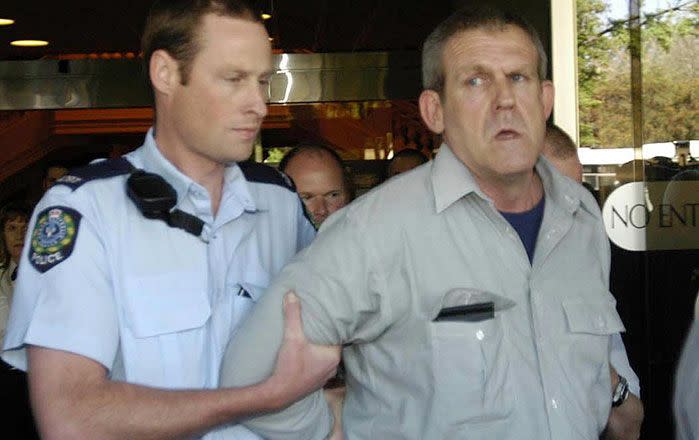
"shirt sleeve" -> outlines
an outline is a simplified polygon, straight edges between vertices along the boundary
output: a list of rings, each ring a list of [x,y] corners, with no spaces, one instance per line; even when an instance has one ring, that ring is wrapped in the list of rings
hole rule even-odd
[[[97,219],[84,198],[64,187],[54,187],[42,200],[36,208],[29,226],[21,261],[6,335],[4,359],[18,368],[27,369],[26,348],[28,344],[66,351],[84,356],[99,362],[110,370],[119,344],[117,316],[106,249],[97,225]],[[64,231],[57,232],[63,239],[48,247],[39,240],[44,233],[48,237],[49,233],[41,230],[52,220],[58,229],[65,227]],[[40,253],[44,266],[36,262],[37,249],[45,253]],[[74,214],[71,218],[62,217],[66,212]]]
[[[640,381],[630,365],[624,343],[619,333],[611,335],[610,354],[610,363],[617,373],[627,379],[630,391],[636,396],[640,397]]]
[[[314,242],[297,256],[280,274],[245,322],[224,355],[221,374],[221,386],[244,386],[262,381],[272,373],[283,333],[283,297],[287,291],[294,290],[301,300],[304,329],[309,340],[322,344],[338,344],[359,343],[372,340],[382,333],[391,323],[391,307],[385,292],[385,282],[377,265],[368,236],[344,213],[326,222]],[[324,439],[332,427],[332,417],[321,392],[317,391],[279,413],[253,418],[242,423],[265,438],[272,440],[303,439]]]

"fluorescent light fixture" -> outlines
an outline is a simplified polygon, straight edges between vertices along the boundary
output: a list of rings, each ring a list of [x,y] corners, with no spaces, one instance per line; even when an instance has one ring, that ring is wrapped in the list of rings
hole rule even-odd
[[[262,12],[261,17],[263,20],[267,20],[271,18],[272,16],[270,14],[266,13],[263,13]]]
[[[12,19],[2,18],[0,18],[0,26],[5,26],[14,24],[16,22]]]
[[[46,46],[49,44],[48,41],[42,40],[16,40],[9,43],[13,46],[24,47],[35,47]]]

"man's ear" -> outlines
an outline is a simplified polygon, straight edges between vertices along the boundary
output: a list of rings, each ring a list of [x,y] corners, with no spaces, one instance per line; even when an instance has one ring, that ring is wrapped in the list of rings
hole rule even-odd
[[[439,94],[433,90],[424,90],[419,97],[419,107],[422,118],[428,128],[434,133],[441,134],[444,129],[443,112],[441,99]]]
[[[551,115],[554,103],[555,92],[553,83],[549,80],[544,80],[541,85],[542,89],[542,97],[546,119],[548,119]]]
[[[149,74],[154,90],[163,94],[169,94],[172,89],[180,82],[179,64],[169,53],[164,50],[155,50],[151,56],[149,67]]]

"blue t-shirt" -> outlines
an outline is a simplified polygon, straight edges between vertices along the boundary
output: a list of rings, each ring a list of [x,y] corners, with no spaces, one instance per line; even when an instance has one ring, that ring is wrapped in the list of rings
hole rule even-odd
[[[542,198],[531,210],[518,213],[500,212],[503,216],[512,226],[517,232],[526,250],[530,263],[532,262],[537,238],[538,234],[543,218],[545,202],[545,197]]]

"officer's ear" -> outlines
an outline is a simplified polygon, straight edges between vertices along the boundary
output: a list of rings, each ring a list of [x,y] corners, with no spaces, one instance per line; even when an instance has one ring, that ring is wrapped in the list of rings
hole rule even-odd
[[[424,90],[419,97],[419,108],[423,120],[429,129],[435,133],[440,134],[444,131],[443,111],[441,99],[439,93],[433,90]]]
[[[149,74],[154,90],[163,94],[168,95],[180,82],[179,64],[166,50],[159,49],[152,53],[149,65]]]

